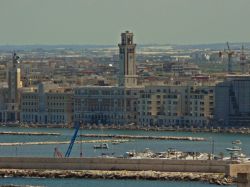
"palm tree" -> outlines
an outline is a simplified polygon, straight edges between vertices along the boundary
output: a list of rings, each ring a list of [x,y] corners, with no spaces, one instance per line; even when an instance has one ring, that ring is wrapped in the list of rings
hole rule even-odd
[[[222,152],[220,152],[219,155],[222,160],[223,160],[224,156],[224,153]]]

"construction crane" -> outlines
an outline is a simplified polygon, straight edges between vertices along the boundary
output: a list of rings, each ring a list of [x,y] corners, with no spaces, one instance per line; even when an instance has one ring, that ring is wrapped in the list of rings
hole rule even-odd
[[[66,154],[65,152],[65,157],[69,157],[71,153],[71,151],[73,147],[75,140],[77,136],[78,130],[79,132],[80,124],[79,122],[75,122],[74,127],[75,127],[75,131],[72,137],[68,148]]]
[[[242,74],[246,73],[246,66],[245,68],[246,64],[246,56],[244,52],[244,46],[242,45],[240,56],[240,60],[241,72]]]
[[[229,44],[229,42],[227,42],[227,49],[228,47],[227,52],[225,49],[222,53],[221,50],[219,53],[219,57],[222,57],[224,53],[225,54],[228,56],[228,69],[227,67],[228,74],[232,74],[232,60],[231,62],[232,58],[232,57],[234,53],[235,52],[231,50]]]
[[[62,158],[64,156],[62,154],[56,146],[54,149],[54,157],[57,158]]]

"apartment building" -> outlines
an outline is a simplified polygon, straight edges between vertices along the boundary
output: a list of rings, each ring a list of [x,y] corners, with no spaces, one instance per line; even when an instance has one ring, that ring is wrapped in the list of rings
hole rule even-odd
[[[37,88],[25,90],[21,95],[21,101],[20,105],[21,109],[20,116],[20,121],[23,123],[29,123],[50,124],[68,124],[72,122],[73,114],[73,93],[71,89],[59,88],[60,87],[55,88],[55,85],[51,86],[41,83]]]
[[[85,87],[76,88],[74,92],[74,121],[79,122],[86,124],[110,124],[122,125],[131,123],[135,123],[137,120],[137,102],[139,95],[140,87],[136,88],[129,88],[113,86],[83,86]]]
[[[213,115],[213,110],[214,100],[213,96],[214,88],[212,87],[207,87],[183,86],[173,85],[175,86],[167,85],[160,86],[146,86],[144,90],[140,94],[138,102],[138,124],[145,126],[158,126],[181,125],[207,125],[212,117]]]

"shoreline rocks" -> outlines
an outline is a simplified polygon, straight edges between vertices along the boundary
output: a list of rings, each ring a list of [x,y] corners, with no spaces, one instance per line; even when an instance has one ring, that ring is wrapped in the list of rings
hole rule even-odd
[[[50,178],[77,178],[100,179],[124,179],[147,180],[157,180],[180,181],[194,181],[207,182],[211,184],[225,185],[229,185],[235,183],[235,178],[230,177],[226,176],[222,173],[197,173],[175,172],[167,172],[145,171],[128,171],[124,170],[120,171],[112,171],[90,170],[49,170],[21,169],[0,169],[0,177],[27,177]]]

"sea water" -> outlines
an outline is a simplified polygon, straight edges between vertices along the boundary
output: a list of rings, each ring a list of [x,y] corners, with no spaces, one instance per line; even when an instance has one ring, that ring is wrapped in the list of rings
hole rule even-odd
[[[217,133],[203,133],[181,132],[154,131],[132,130],[83,130],[79,130],[79,134],[98,134],[102,133],[109,134],[144,135],[161,136],[183,136],[202,137],[207,139],[209,141],[189,141],[167,140],[140,140],[136,139],[123,143],[114,145],[109,143],[109,149],[105,150],[99,150],[93,149],[93,143],[74,144],[71,154],[71,157],[79,157],[81,150],[83,151],[83,157],[95,157],[100,156],[104,153],[112,153],[116,156],[122,156],[127,151],[135,150],[136,151],[142,151],[148,148],[155,152],[160,152],[165,151],[169,148],[174,148],[181,151],[200,152],[212,152],[213,146],[212,141],[214,141],[214,153],[218,154],[222,151],[225,155],[229,155],[224,149],[228,147],[232,147],[232,141],[236,140],[240,140],[242,143],[241,147],[244,153],[249,157],[250,155],[250,136],[241,134]],[[194,182],[160,181],[136,180],[112,180],[90,179],[52,179],[30,178],[0,178],[0,185],[12,184],[44,186],[86,186],[90,187],[95,185],[111,187],[119,186],[123,187],[128,186],[136,186],[151,187],[155,186],[159,187],[164,186],[175,187],[179,186],[188,187],[199,187],[214,186],[206,183]],[[57,136],[46,135],[44,136],[37,136],[33,135],[29,136],[25,135],[0,135],[0,143],[7,142],[28,142],[69,141],[74,133],[74,129],[56,128],[31,128],[9,127],[0,127],[0,131],[27,132],[40,132],[61,133]],[[48,145],[34,145],[12,146],[0,146],[0,156],[9,156],[14,157],[19,156],[42,157],[53,157],[55,147],[64,154],[67,150],[69,144],[52,144]],[[99,139],[97,138],[85,138],[77,137],[77,140],[88,140]]]
[[[92,187],[146,187],[214,187],[219,185],[214,185],[206,183],[198,182],[189,182],[169,181],[161,181],[155,180],[157,181],[141,180],[124,180],[94,179],[77,179],[73,178],[67,179],[60,179],[28,178],[0,178],[0,185],[30,185],[34,186],[59,187]],[[229,187],[236,187],[236,185],[232,185]]]

